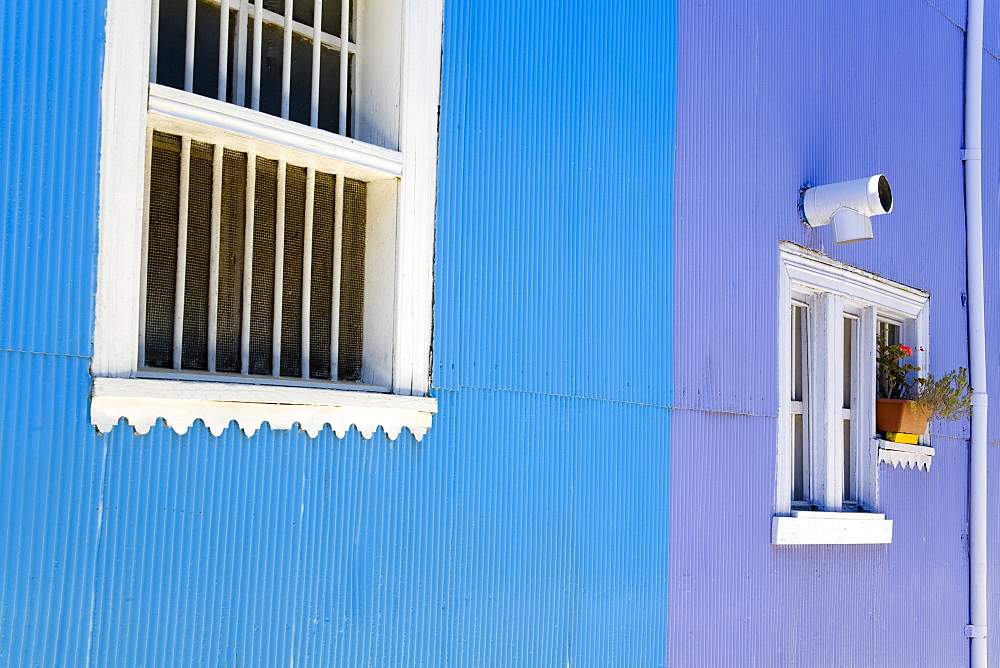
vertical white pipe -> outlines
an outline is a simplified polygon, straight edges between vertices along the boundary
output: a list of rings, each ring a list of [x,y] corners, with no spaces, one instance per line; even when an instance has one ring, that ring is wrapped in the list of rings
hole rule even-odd
[[[273,295],[272,352],[272,376],[280,376],[281,352],[281,338],[283,302],[283,286],[286,192],[287,163],[283,160],[278,162],[275,231],[275,245]]]
[[[240,0],[237,22],[237,34],[235,64],[235,81],[234,102],[239,106],[245,106],[246,66],[248,0]]]
[[[186,136],[182,140],[179,188],[179,204],[175,288],[173,354],[173,368],[179,370],[181,366],[184,313],[186,269],[186,252],[187,246],[190,170],[191,138]]]
[[[150,70],[149,79],[151,83],[156,83],[157,79],[158,53],[159,15],[159,0],[152,0],[150,34]]]
[[[260,88],[261,66],[262,40],[262,23],[263,9],[262,4],[263,0],[257,0],[254,10],[254,24],[253,39],[252,62],[252,75],[251,108],[258,111],[260,107]]]
[[[337,175],[335,187],[334,232],[333,245],[331,325],[331,380],[339,380],[339,345],[342,260],[343,233],[344,195],[344,175]]]
[[[340,38],[341,48],[340,52],[339,95],[339,134],[344,135],[348,134],[347,122],[349,57],[350,0],[341,0],[341,21]]]
[[[314,167],[308,167],[306,177],[306,194],[304,219],[302,278],[302,298],[301,377],[306,379],[310,378],[310,334],[312,258],[315,189],[316,173]]]
[[[188,0],[187,5],[186,27],[185,40],[185,63],[184,90],[191,93],[193,89],[194,66],[195,48],[196,12],[196,0]]]
[[[145,340],[148,256],[149,230],[149,205],[150,199],[152,162],[151,158],[153,135],[153,128],[147,128],[146,138],[145,179],[144,185],[142,234],[140,267],[139,308],[138,368],[145,367]]]
[[[969,0],[966,42],[965,95],[965,194],[967,237],[967,274],[970,382],[973,388],[971,430],[969,484],[970,623],[966,628],[966,635],[971,638],[970,663],[973,668],[987,668],[987,618],[988,612],[987,589],[987,393],[982,200],[982,81],[984,0]]]
[[[255,211],[254,213],[256,177],[256,155],[250,151],[247,155],[247,178],[246,189],[245,212],[244,255],[242,291],[241,326],[241,373],[245,375],[249,374],[250,323],[252,298],[253,258]]]
[[[210,241],[209,287],[208,304],[207,351],[208,372],[216,372],[216,352],[218,328],[218,295],[219,287],[222,190],[223,148],[221,144],[216,144],[214,148],[213,162]]]
[[[320,71],[322,29],[322,16],[323,0],[315,0],[314,5],[313,38],[312,47],[311,96],[310,124],[313,128],[318,126]]]
[[[229,0],[220,0],[220,23],[219,46],[218,81],[217,100],[226,101],[226,95],[228,83],[229,39]]]
[[[285,0],[284,15],[282,73],[281,117],[285,119],[289,118],[290,87],[291,85],[291,64],[292,32],[293,0]]]

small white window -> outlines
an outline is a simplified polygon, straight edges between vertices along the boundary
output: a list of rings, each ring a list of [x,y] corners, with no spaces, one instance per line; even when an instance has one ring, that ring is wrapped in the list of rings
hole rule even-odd
[[[296,423],[314,435],[326,424],[342,435],[353,423],[368,437],[380,426],[393,438],[403,426],[422,437],[437,406],[429,396],[434,202],[442,3],[392,0],[110,0],[104,91],[100,235],[92,419],[103,432],[125,417],[141,433],[160,417],[181,433],[198,417],[218,434],[234,419],[249,434],[266,421],[275,429]]]
[[[891,522],[878,513],[878,443],[875,437],[874,415],[877,338],[883,336],[894,342],[909,341],[919,352],[918,364],[924,365],[927,331],[927,294],[835,261],[814,251],[784,241],[781,246],[780,400],[777,460],[776,514],[773,539],[776,544],[890,542]]]

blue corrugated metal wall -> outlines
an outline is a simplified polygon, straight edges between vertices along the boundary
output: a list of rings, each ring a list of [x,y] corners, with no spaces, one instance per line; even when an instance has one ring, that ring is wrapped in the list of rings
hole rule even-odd
[[[666,659],[668,487],[671,391],[671,276],[675,22],[673,2],[489,3],[446,1],[436,287],[435,384],[441,410],[426,440],[347,437],[268,431],[246,440],[234,427],[215,439],[199,424],[180,437],[161,425],[142,437],[122,423],[108,436],[97,435],[87,420],[94,283],[103,9],[90,3],[6,3],[0,15],[0,154],[5,196],[0,255],[0,556],[0,665],[335,665],[339,666],[662,665]]]

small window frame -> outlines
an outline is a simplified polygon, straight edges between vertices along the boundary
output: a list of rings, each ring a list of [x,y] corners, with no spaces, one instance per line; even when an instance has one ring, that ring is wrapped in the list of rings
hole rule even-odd
[[[834,260],[818,252],[787,241],[780,244],[778,371],[779,413],[775,496],[774,501],[776,520],[801,515],[805,523],[847,512],[877,513],[879,508],[878,473],[878,446],[874,428],[876,334],[881,321],[900,325],[902,339],[916,345],[916,365],[927,368],[929,294]],[[805,437],[809,457],[810,497],[808,505],[793,503],[793,437],[790,419],[794,409],[792,398],[792,305],[807,305],[808,354],[803,362],[806,378],[802,400]],[[843,377],[842,355],[825,353],[843,349],[844,317],[856,319],[851,392],[851,456],[856,465],[849,482],[854,491],[852,503],[844,503],[844,447],[836,447],[844,438],[833,433],[843,415],[843,381],[830,383],[829,379]],[[855,523],[848,525],[853,530],[878,523]],[[864,539],[847,542],[888,542]]]

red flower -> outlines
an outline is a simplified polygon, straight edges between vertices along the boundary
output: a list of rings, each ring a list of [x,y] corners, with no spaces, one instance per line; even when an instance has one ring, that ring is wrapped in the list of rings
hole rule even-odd
[[[910,347],[905,345],[900,345],[899,347],[900,351],[904,353],[908,356],[912,355],[914,350]]]

